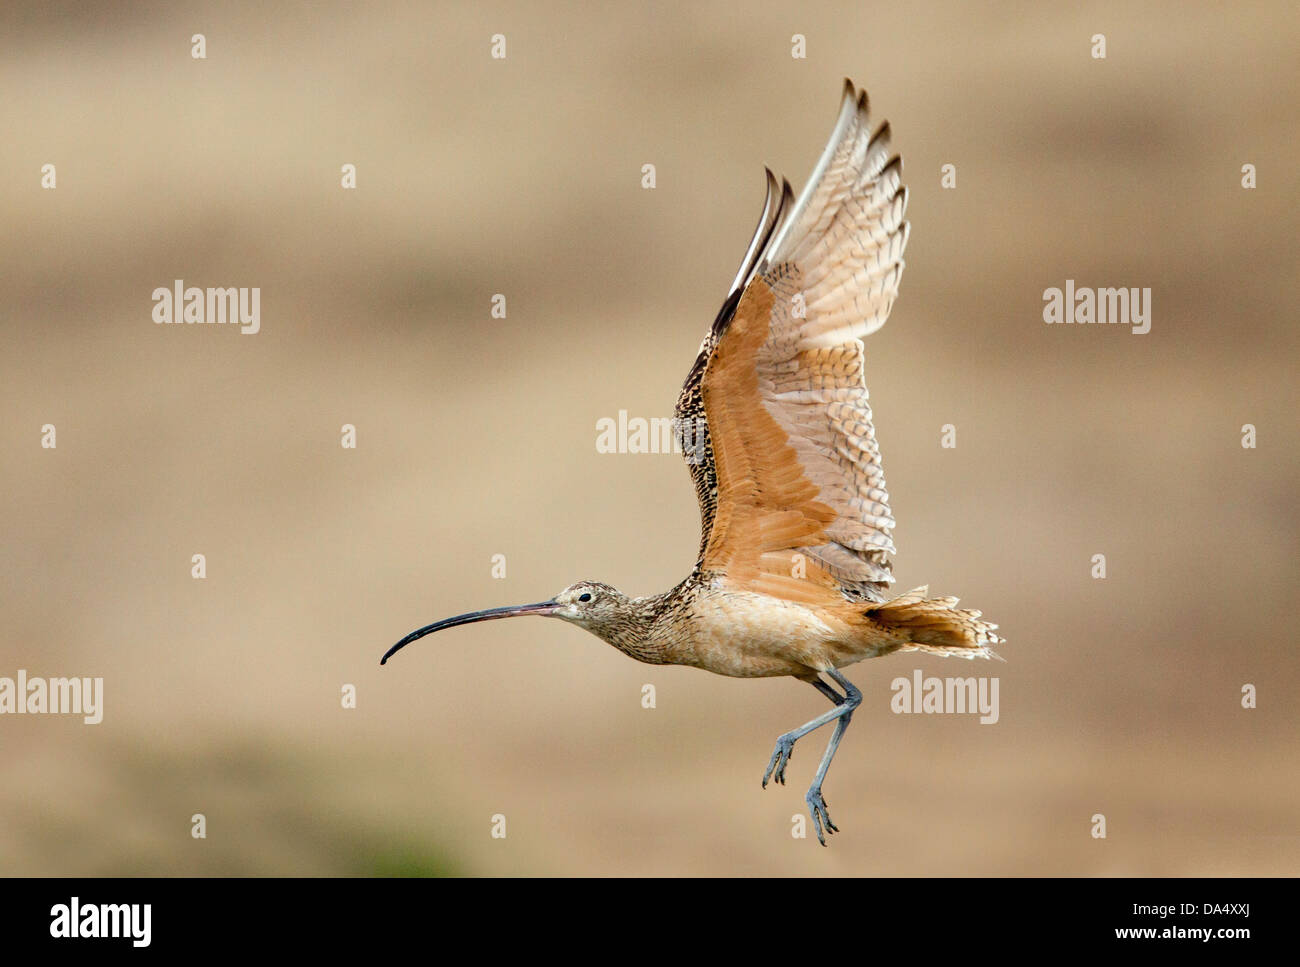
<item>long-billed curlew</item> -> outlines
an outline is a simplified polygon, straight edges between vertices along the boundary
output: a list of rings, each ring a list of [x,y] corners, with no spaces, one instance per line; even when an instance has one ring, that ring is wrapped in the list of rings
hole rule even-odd
[[[915,650],[946,656],[997,658],[991,647],[1001,641],[977,611],[956,609],[957,598],[929,598],[924,586],[889,600],[893,524],[865,383],[863,338],[883,326],[897,291],[908,233],[900,158],[891,152],[889,124],[870,128],[867,96],[846,79],[840,113],[829,142],[798,200],[767,171],[767,196],[760,219],[729,294],[701,346],[676,404],[677,425],[695,434],[688,463],[701,509],[702,535],[695,569],[665,594],[632,598],[601,582],[579,581],[545,602],[466,613],[417,629],[389,649],[380,662],[424,635],[466,623],[530,614],[559,618],[584,628],[640,662],[692,666],[733,677],[791,676],[816,687],[835,707],[778,739],[762,781],[782,782],[797,739],[832,721],[836,725],[805,799],[820,842],[835,831],[821,789],[832,758],[863,696],[839,669],[869,657]]]

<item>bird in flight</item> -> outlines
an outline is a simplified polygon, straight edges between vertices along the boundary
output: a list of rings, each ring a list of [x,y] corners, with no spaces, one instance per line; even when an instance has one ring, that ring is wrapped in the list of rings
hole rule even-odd
[[[821,786],[862,694],[840,670],[864,659],[913,650],[942,656],[997,658],[991,647],[1002,641],[978,611],[958,609],[956,597],[929,597],[925,586],[891,598],[892,515],[865,385],[863,339],[883,326],[897,293],[908,235],[901,159],[892,152],[889,123],[872,128],[867,95],[846,79],[840,113],[828,143],[799,198],[766,171],[767,194],[758,224],[725,302],[707,333],[676,403],[678,432],[692,436],[687,461],[699,502],[702,534],[694,570],[666,593],[633,598],[604,583],[580,580],[545,602],[461,614],[414,630],[388,650],[380,664],[411,642],[437,631],[480,621],[525,615],[551,616],[579,626],[643,663],[691,666],[734,678],[789,676],[814,686],[833,707],[778,739],[761,783],[783,782],[796,741],[833,722],[832,734],[805,799],[819,842],[835,831]]]

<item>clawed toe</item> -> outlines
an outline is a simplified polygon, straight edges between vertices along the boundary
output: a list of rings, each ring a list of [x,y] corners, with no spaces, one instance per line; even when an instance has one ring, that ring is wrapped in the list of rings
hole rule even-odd
[[[819,789],[810,789],[805,798],[811,816],[813,820],[818,839],[822,846],[826,846],[825,834],[839,831],[830,819],[826,802]]]
[[[770,778],[781,784],[785,785],[785,769],[792,756],[794,741],[782,735],[778,740],[762,781],[763,788],[767,787]]]

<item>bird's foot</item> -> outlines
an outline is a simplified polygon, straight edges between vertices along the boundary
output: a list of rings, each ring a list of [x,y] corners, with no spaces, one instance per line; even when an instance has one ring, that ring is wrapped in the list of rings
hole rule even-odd
[[[830,819],[826,803],[820,789],[815,787],[810,789],[805,797],[809,812],[813,820],[818,839],[822,846],[826,846],[825,833],[834,833],[839,831]]]
[[[763,788],[767,787],[770,778],[781,784],[785,784],[785,769],[792,755],[795,740],[788,735],[782,735],[778,739],[773,753],[762,781]]]

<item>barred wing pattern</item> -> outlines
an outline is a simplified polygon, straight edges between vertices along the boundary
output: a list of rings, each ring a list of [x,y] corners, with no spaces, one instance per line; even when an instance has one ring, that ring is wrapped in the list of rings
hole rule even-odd
[[[890,534],[894,525],[868,405],[862,338],[883,326],[897,292],[908,231],[900,159],[891,152],[888,124],[871,131],[867,98],[846,81],[843,105],[833,134],[799,201],[792,203],[787,185],[776,202],[775,183],[769,172],[767,204],[732,291],[703,345],[677,405],[680,420],[706,419],[703,461],[691,467],[700,500],[703,532],[699,567],[733,586],[800,601],[883,600],[892,579],[888,557],[895,550]]]

